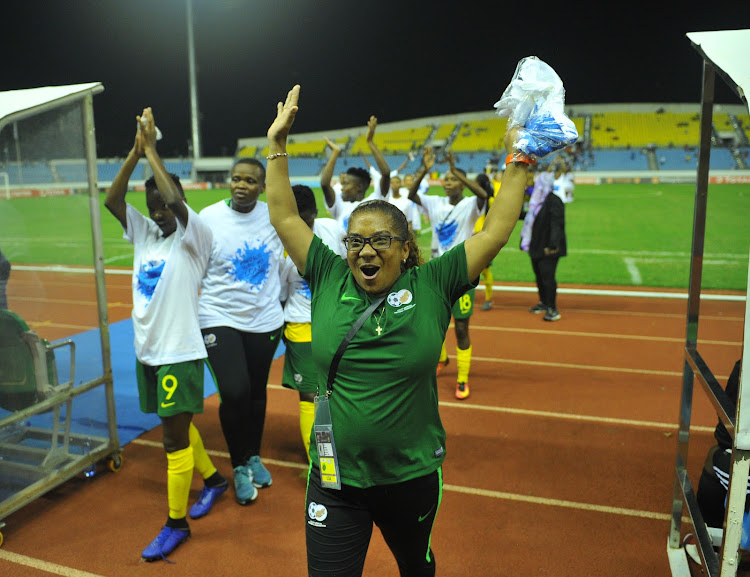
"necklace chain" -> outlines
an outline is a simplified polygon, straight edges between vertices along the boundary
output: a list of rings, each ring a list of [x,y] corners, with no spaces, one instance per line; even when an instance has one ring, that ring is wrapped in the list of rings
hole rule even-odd
[[[383,320],[386,308],[385,302],[384,304],[383,302],[383,307],[380,314],[377,318],[376,320],[377,328],[374,330],[376,331],[378,336],[380,336],[384,329],[385,323],[384,321],[383,326],[382,328],[381,326],[381,320]]]

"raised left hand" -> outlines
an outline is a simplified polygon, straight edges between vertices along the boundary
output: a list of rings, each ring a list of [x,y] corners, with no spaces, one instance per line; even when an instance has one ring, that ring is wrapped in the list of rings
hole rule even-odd
[[[277,115],[267,132],[267,136],[270,142],[285,145],[290,130],[298,110],[298,104],[300,89],[300,85],[295,85],[288,93],[284,103],[280,102],[277,103]]]

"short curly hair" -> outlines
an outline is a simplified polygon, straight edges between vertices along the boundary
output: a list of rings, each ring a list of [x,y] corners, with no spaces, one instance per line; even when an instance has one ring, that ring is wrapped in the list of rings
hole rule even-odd
[[[406,270],[413,267],[423,264],[418,244],[411,230],[410,230],[408,221],[404,213],[395,205],[383,200],[378,199],[363,201],[351,212],[348,223],[352,223],[352,218],[361,213],[379,213],[384,214],[390,219],[394,235],[404,238],[408,241],[410,246],[409,255],[404,263],[402,263],[402,270]]]
[[[147,194],[158,194],[158,188],[155,177],[153,175],[144,182],[145,189]],[[176,185],[183,199],[185,198],[185,195],[179,176],[173,173],[168,173],[171,178]]]
[[[370,186],[371,182],[371,177],[369,173],[366,169],[359,167],[352,167],[347,170],[346,174],[355,178],[361,183],[362,187],[366,190]]]

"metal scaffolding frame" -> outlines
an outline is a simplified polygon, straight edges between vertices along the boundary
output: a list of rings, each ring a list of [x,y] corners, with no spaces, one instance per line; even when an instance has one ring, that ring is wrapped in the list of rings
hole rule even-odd
[[[680,539],[683,508],[687,511],[697,542],[697,550],[711,577],[728,577],[737,575],[747,481],[750,470],[750,392],[750,371],[741,371],[736,414],[730,400],[699,353],[697,342],[704,245],[715,83],[717,74],[728,84],[747,107],[746,90],[750,89],[750,67],[745,56],[750,52],[750,30],[728,30],[723,31],[687,33],[687,37],[703,58],[703,77],[699,157],[697,173],[684,354],[683,377],[670,529],[667,545],[667,552],[673,577],[690,577],[690,571]],[[700,512],[695,494],[687,472],[688,451],[694,382],[696,378],[734,441],[728,496],[723,532],[709,531]],[[750,302],[746,298],[743,350],[750,350]],[[714,550],[714,546],[720,546],[719,556]],[[750,290],[750,274],[747,285]]]
[[[120,468],[120,448],[116,420],[106,291],[105,286],[103,245],[99,193],[97,183],[97,164],[93,104],[93,96],[104,90],[100,82],[74,85],[46,87],[0,92],[0,131],[5,127],[62,107],[80,106],[82,138],[87,167],[87,188],[93,247],[94,269],[102,363],[101,375],[77,386],[74,382],[74,346],[71,353],[70,382],[51,389],[51,393],[34,404],[11,413],[0,420],[0,432],[11,432],[3,437],[0,452],[2,471],[23,480],[22,487],[0,502],[0,529],[4,526],[4,518],[105,458],[109,458],[112,471]],[[72,400],[98,387],[104,388],[107,417],[107,436],[94,436],[71,432]],[[29,418],[47,412],[54,413],[54,424],[50,430],[37,427],[20,426]],[[0,532],[0,546],[4,538]],[[53,344],[49,349],[58,348]]]

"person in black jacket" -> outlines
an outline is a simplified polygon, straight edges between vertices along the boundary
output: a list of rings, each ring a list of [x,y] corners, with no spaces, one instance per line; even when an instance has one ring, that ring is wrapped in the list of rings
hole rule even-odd
[[[545,321],[559,321],[561,316],[557,308],[556,296],[557,292],[556,271],[559,259],[567,255],[567,248],[565,230],[565,213],[563,200],[555,193],[553,187],[554,177],[552,172],[546,171],[538,174],[535,180],[534,189],[531,195],[521,234],[521,249],[529,253],[536,280],[539,297],[539,303],[529,309],[532,314],[543,314]]]
[[[0,249],[0,309],[8,309],[7,300],[7,296],[6,289],[11,270],[11,265],[7,258],[3,254]]]
[[[696,495],[700,511],[707,526],[712,527],[722,528],[725,515],[725,504],[728,488],[732,457],[733,439],[720,420],[715,428],[714,435],[717,442],[708,452],[700,478]],[[742,360],[740,359],[735,364],[726,385],[725,392],[736,408]],[[750,507],[750,498],[745,503],[745,513]]]

